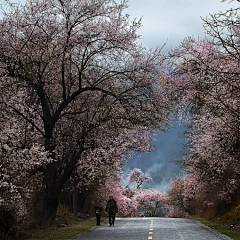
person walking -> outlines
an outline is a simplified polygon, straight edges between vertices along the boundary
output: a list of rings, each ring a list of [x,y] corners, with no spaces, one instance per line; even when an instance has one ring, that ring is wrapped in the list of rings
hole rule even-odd
[[[109,222],[110,226],[114,225],[115,220],[115,216],[118,211],[118,209],[116,201],[114,200],[112,194],[109,198],[108,202],[107,203],[105,211],[108,213],[109,218]]]
[[[95,214],[97,222],[96,225],[99,226],[100,226],[102,211],[103,211],[102,207],[101,207],[97,205],[96,207],[95,205],[94,211],[95,209]]]

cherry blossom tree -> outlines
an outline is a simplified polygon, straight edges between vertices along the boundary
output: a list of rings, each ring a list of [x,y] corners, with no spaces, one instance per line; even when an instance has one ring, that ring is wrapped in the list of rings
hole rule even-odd
[[[137,168],[134,168],[129,174],[127,179],[129,184],[128,183],[128,187],[130,184],[134,184],[135,188],[139,190],[141,188],[142,184],[146,183],[147,182],[151,182],[152,180],[151,176],[148,174],[147,173],[143,173],[141,169]]]
[[[43,222],[48,226],[53,220],[57,210],[59,195],[65,183],[76,169],[76,165],[84,160],[84,152],[89,149],[94,149],[97,144],[95,140],[98,133],[103,134],[99,141],[105,137],[107,132],[111,128],[112,140],[116,137],[125,129],[145,128],[150,131],[160,128],[162,123],[168,119],[168,111],[172,108],[172,104],[159,84],[164,76],[159,70],[163,62],[159,48],[149,52],[135,42],[138,38],[137,31],[142,22],[135,20],[130,24],[128,15],[123,15],[123,9],[127,7],[126,2],[116,3],[111,0],[90,1],[30,0],[23,6],[13,6],[10,11],[5,13],[0,23],[0,73],[3,89],[11,88],[7,95],[1,96],[0,104],[11,110],[27,123],[37,136],[36,142],[44,146],[44,151],[49,152],[49,158],[54,160],[47,164],[46,168],[39,166],[39,171],[43,173],[45,189],[42,218]],[[20,103],[18,99],[11,101],[13,94],[23,93],[24,100]]]
[[[169,197],[169,201],[170,201],[173,207],[171,212],[170,213],[171,217],[183,217],[187,215],[189,211],[188,207],[189,203],[189,201],[193,199],[194,198],[196,198],[195,191],[194,191],[190,193],[190,188],[192,191],[192,189],[188,183],[189,181],[190,183],[190,177],[185,178],[183,177],[177,177],[173,179],[172,178],[170,188],[167,193]]]
[[[143,189],[139,190],[135,190],[132,198],[132,208],[133,208],[132,212],[132,216],[136,216],[140,217],[147,216],[145,217],[154,216],[168,216],[168,215],[170,211],[171,205],[169,201],[168,195],[159,191],[156,189]],[[159,205],[161,205],[161,209],[159,209]],[[158,211],[161,210],[161,212]]]

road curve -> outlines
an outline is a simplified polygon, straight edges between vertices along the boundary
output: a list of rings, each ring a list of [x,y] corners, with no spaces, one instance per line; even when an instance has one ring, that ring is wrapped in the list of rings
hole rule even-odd
[[[195,221],[190,219],[176,218],[116,218],[115,225],[110,227],[106,221],[101,224],[101,226],[97,226],[93,228],[89,231],[77,235],[71,240],[137,240],[223,240],[232,239],[228,237],[219,233],[219,232],[211,230],[211,229]]]

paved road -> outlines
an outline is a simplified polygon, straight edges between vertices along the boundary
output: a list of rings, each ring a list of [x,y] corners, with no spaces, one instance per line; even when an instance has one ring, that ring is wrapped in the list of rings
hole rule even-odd
[[[71,239],[86,240],[217,240],[230,239],[230,238],[210,229],[199,223],[195,221],[190,219],[168,218],[116,218],[115,225],[114,227],[110,227],[107,222],[102,223],[101,226],[97,226],[87,232],[78,235]]]

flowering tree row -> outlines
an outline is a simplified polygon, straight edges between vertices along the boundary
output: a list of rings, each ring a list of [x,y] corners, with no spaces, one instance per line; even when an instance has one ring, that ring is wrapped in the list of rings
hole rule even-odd
[[[121,174],[116,174],[107,178],[105,182],[99,185],[99,187],[97,190],[97,195],[94,204],[105,206],[106,203],[106,199],[108,199],[109,195],[113,195],[118,205],[119,211],[117,215],[127,217],[141,217],[158,216],[171,217],[175,216],[175,212],[173,207],[167,194],[159,191],[155,189],[148,189],[140,188],[137,184],[141,178],[142,183],[149,180],[145,178],[145,174],[146,175],[151,178],[150,175],[143,173],[141,169],[135,168],[129,173],[128,183],[132,183],[132,176],[141,172],[142,177],[135,179],[136,183],[135,187],[130,189],[130,188],[125,186]]]
[[[239,43],[240,37],[239,13],[240,9],[238,8],[215,14],[203,20],[205,29],[210,38],[203,40],[198,40],[190,38],[186,39],[179,47],[170,53],[170,58],[175,64],[171,81],[172,86],[178,91],[178,95],[181,99],[181,105],[189,111],[191,130],[188,136],[190,147],[190,154],[184,163],[184,170],[186,175],[179,189],[179,181],[174,181],[171,192],[174,197],[182,207],[190,200],[196,198],[201,199],[205,204],[217,206],[220,202],[231,203],[235,197],[239,194],[240,188],[240,110],[240,74],[239,70],[240,58],[240,47]]]

